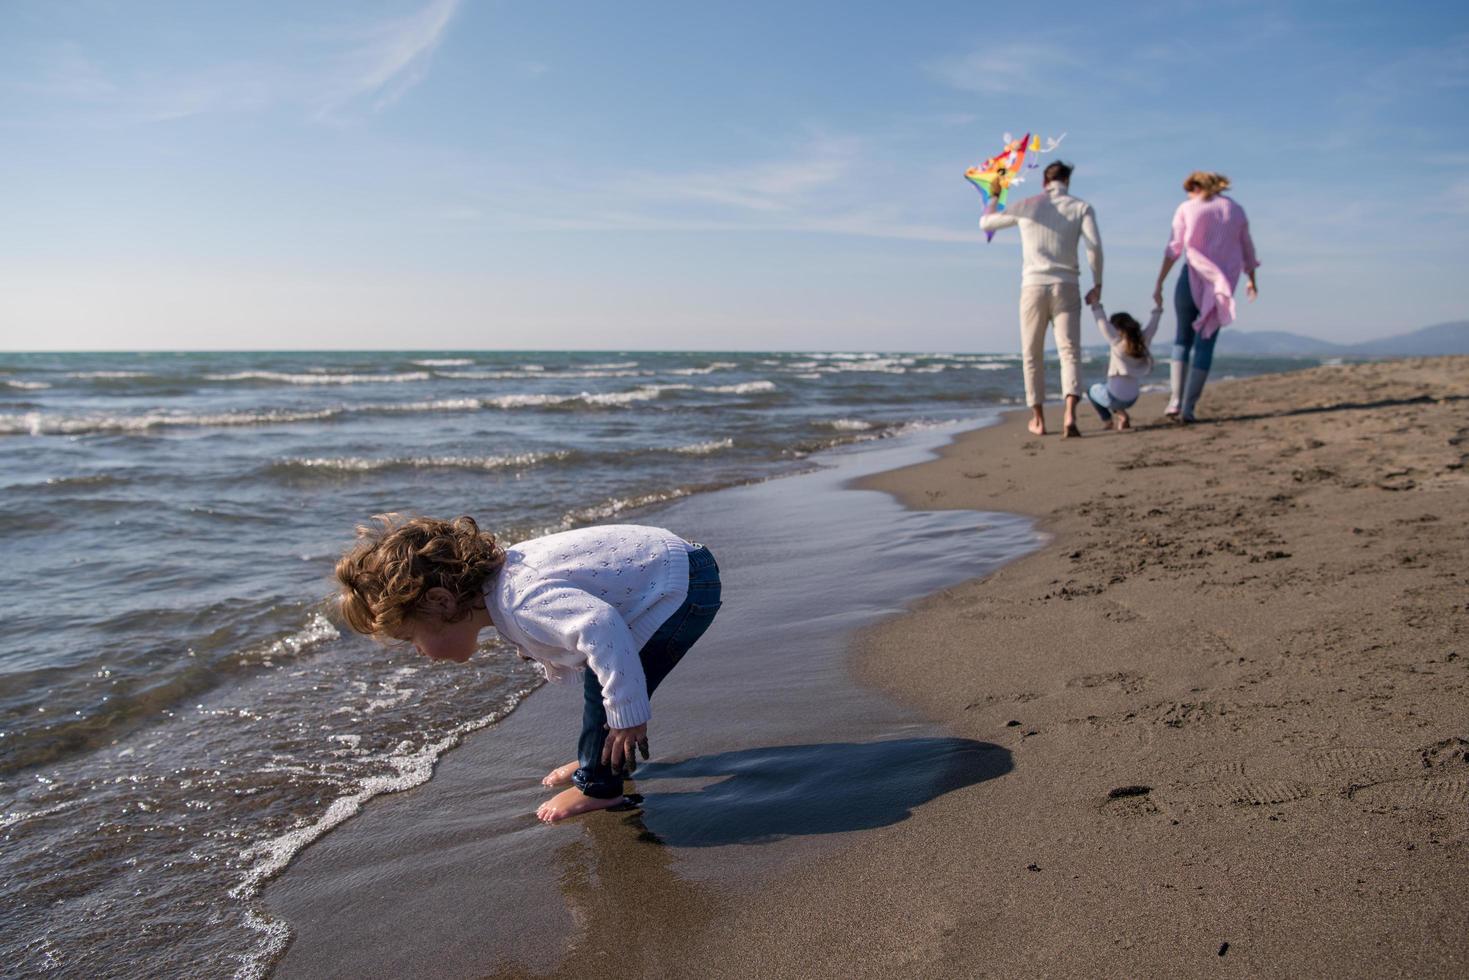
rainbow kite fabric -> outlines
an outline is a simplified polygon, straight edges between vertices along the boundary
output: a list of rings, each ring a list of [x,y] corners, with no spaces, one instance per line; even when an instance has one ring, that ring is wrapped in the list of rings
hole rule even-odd
[[[992,198],[997,202],[997,210],[1003,211],[1007,202],[1009,187],[1015,183],[1022,183],[1024,179],[1020,172],[1024,169],[1033,169],[1039,165],[1032,159],[1028,166],[1025,161],[1028,152],[1034,156],[1053,151],[1065,136],[1049,140],[1043,150],[1038,137],[1028,133],[1020,139],[1013,139],[1007,132],[1003,149],[980,165],[967,170],[964,175],[979,191],[987,208]],[[994,233],[989,231],[986,240],[992,240]]]

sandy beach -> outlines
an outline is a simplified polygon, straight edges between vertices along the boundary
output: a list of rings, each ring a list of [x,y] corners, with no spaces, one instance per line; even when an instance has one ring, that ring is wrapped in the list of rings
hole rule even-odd
[[[1469,358],[1336,366],[1216,385],[1207,396],[1208,423],[1185,428],[1150,422],[1134,433],[1099,433],[1093,416],[1081,441],[1031,437],[1018,414],[957,440],[938,461],[865,480],[918,508],[969,507],[1033,514],[1054,538],[1047,548],[984,579],[948,590],[871,632],[860,651],[860,675],[963,737],[991,740],[1013,753],[1012,773],[935,799],[904,823],[876,831],[862,846],[769,890],[721,924],[706,963],[739,942],[764,976],[1384,976],[1453,977],[1469,971],[1469,643]],[[1156,420],[1163,403],[1153,395],[1135,415]]]
[[[267,906],[297,931],[278,976],[349,976],[372,962],[398,975],[828,977],[1109,976],[1462,976],[1469,967],[1469,710],[1469,589],[1469,358],[1329,367],[1218,384],[1208,391],[1206,423],[1184,428],[1155,423],[1162,401],[1145,397],[1134,433],[1104,433],[1090,417],[1082,440],[1031,437],[1018,414],[957,438],[932,460],[860,479],[913,508],[907,513],[1002,511],[1034,517],[1049,543],[990,575],[957,582],[867,629],[842,659],[879,699],[824,693],[814,739],[796,707],[806,677],[782,650],[722,703],[709,701],[724,656],[770,648],[774,634],[723,635],[669,701],[661,741],[671,760],[640,774],[643,813],[602,814],[547,830],[533,825],[535,760],[554,751],[553,721],[572,701],[540,696],[448,757],[425,787],[383,800],[306,852],[267,893]],[[915,525],[936,542],[970,533],[964,526]],[[779,546],[754,543],[750,561],[787,562]],[[817,617],[802,624],[803,644],[840,624]],[[766,506],[784,492],[779,481],[749,490]],[[814,512],[792,514],[792,526],[814,526]],[[823,579],[823,604],[843,596]],[[905,565],[921,551],[892,550]]]

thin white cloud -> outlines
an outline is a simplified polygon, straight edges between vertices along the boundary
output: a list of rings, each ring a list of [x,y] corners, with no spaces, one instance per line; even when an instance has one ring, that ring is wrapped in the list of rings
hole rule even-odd
[[[377,95],[372,108],[379,109],[391,104],[424,78],[433,53],[443,39],[461,0],[433,0],[414,14],[381,22],[363,31],[354,47],[336,59],[335,69],[323,88],[317,114],[324,116],[360,98]]]
[[[932,77],[958,90],[990,95],[1000,95],[1024,92],[1035,94],[1042,88],[1045,75],[1061,66],[1073,66],[1079,62],[1079,52],[1043,43],[1018,42],[1010,44],[988,46],[962,56],[938,59],[924,66],[925,71]]]
[[[57,104],[80,112],[81,123],[111,126],[165,122],[209,113],[258,111],[283,106],[305,111],[318,120],[336,120],[349,111],[378,111],[392,104],[426,77],[434,52],[446,36],[462,0],[431,0],[410,14],[337,29],[316,36],[292,53],[266,52],[201,68],[152,59],[124,67],[95,60],[80,44],[69,42],[36,49],[25,80],[10,85],[24,97],[16,106],[38,116],[54,116]]]
[[[624,190],[635,197],[667,201],[700,201],[748,211],[765,212],[787,211],[800,207],[813,194],[840,183],[851,174],[858,145],[852,140],[821,140],[809,147],[796,159],[692,173],[644,175],[632,178],[624,184]]]

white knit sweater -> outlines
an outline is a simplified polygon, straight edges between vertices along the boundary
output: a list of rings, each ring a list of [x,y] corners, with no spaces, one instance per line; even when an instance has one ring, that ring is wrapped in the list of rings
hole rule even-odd
[[[1094,283],[1101,284],[1103,269],[1103,250],[1094,212],[1089,203],[1069,195],[1066,184],[1051,181],[1044,192],[1009,205],[1004,211],[983,214],[980,223],[981,229],[988,232],[1019,225],[1023,253],[1022,286],[1064,284],[1079,284],[1078,244],[1084,238]]]
[[[687,598],[690,544],[675,534],[660,528],[632,525],[609,525],[574,530],[537,538],[507,548],[505,565],[485,584],[486,603],[493,623],[502,636],[538,663],[549,680],[560,682],[574,678],[582,667],[590,667],[599,680],[610,727],[627,728],[648,722],[650,714],[645,677],[639,657],[641,647]]]

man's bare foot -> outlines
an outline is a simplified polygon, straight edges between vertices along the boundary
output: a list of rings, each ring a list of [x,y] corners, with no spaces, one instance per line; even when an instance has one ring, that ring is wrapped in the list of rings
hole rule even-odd
[[[621,796],[605,799],[586,796],[580,789],[573,787],[563,791],[542,804],[537,811],[537,816],[542,822],[553,823],[572,816],[616,806],[624,801],[625,797]]]
[[[541,780],[542,786],[553,787],[566,785],[571,782],[574,774],[579,767],[577,760],[567,764],[552,770]]]
[[[1115,427],[1117,431],[1123,431],[1131,429],[1130,418],[1127,413],[1119,411],[1115,413]]]
[[[1063,428],[1063,438],[1079,438],[1082,434],[1077,425],[1073,422]]]
[[[1043,417],[1033,417],[1027,424],[1028,429],[1033,435],[1042,436],[1046,435],[1045,423]]]

